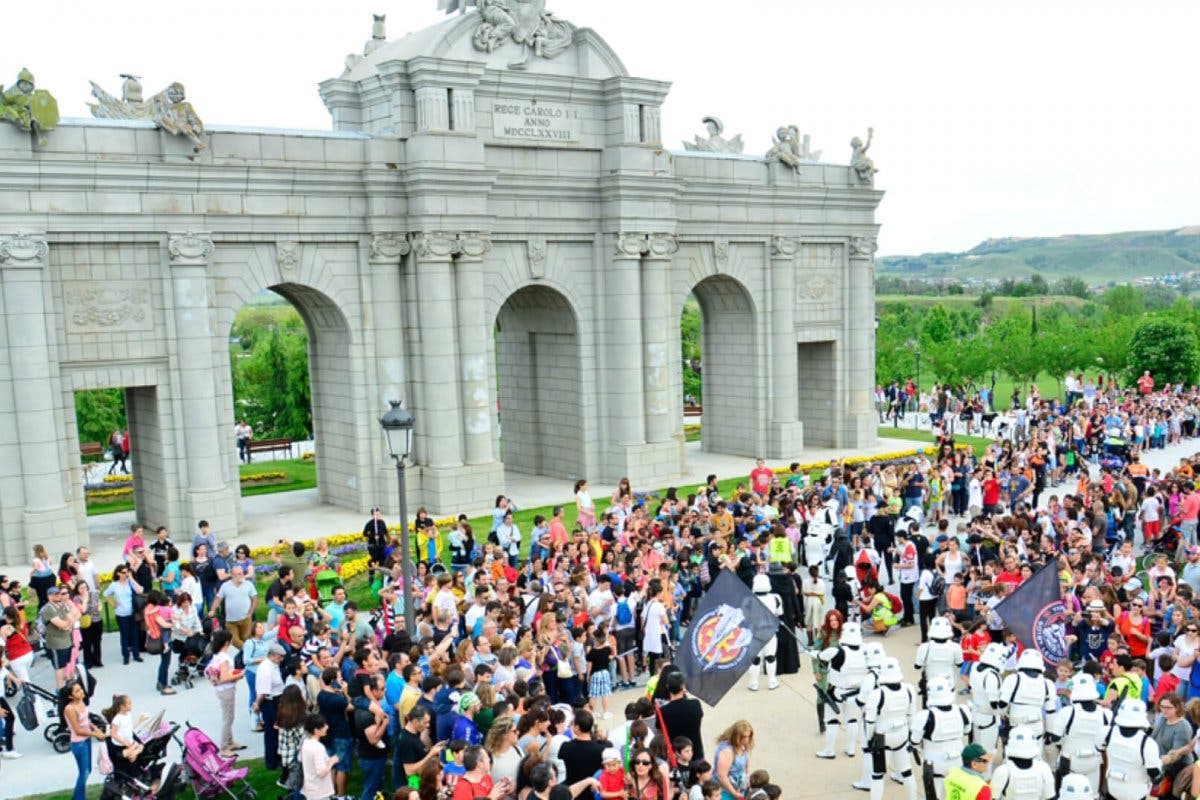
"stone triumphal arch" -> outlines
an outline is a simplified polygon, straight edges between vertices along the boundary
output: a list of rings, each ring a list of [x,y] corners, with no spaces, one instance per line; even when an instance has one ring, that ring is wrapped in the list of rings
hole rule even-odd
[[[331,132],[202,128],[188,107],[175,118],[66,120],[48,132],[0,124],[0,562],[20,562],[32,541],[59,551],[85,531],[73,391],[123,386],[139,479],[135,496],[142,521],[184,533],[205,517],[221,532],[235,529],[240,511],[227,338],[236,310],[261,289],[273,289],[295,304],[308,327],[321,498],[358,510],[395,504],[393,477],[376,420],[390,398],[403,398],[418,418],[412,498],[440,513],[485,505],[503,483],[504,469],[656,486],[681,472],[684,456],[679,320],[688,295],[698,298],[705,318],[705,448],[786,459],[811,444],[857,448],[872,441],[874,210],[880,199],[861,142],[847,165],[821,162],[794,126],[781,126],[766,156],[745,155],[716,118],[705,118],[709,134],[676,153],[662,143],[659,115],[669,84],[632,77],[598,34],[555,17],[539,2],[502,0],[390,41],[378,23],[372,39],[319,91],[332,116]],[[120,115],[121,101],[104,94],[107,116]],[[168,101],[182,101],[183,88],[173,83]]]

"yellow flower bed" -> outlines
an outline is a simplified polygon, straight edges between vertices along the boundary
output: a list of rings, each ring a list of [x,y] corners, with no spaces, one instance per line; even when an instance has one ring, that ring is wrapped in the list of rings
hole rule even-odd
[[[689,434],[693,433],[700,432],[702,427],[700,424],[685,424],[683,430],[685,434]]]
[[[309,451],[302,454],[301,459],[303,461],[308,461],[315,460],[315,451]]]
[[[908,450],[888,452],[865,456],[857,456],[841,459],[840,463],[844,466],[885,461],[892,461],[914,457],[918,454],[918,447]],[[806,473],[818,470],[824,470],[830,466],[830,461],[799,463],[799,470]],[[782,475],[790,473],[790,465],[774,468],[773,473]],[[970,449],[969,445],[959,444],[954,447],[957,451]],[[919,448],[922,451],[930,448]]]
[[[114,488],[113,489],[88,491],[85,496],[90,499],[117,497],[130,495],[134,492],[132,487]]]
[[[127,496],[133,493],[132,485],[118,488],[101,490],[91,490],[86,493],[86,497],[90,499],[97,499]],[[251,483],[270,480],[285,480],[289,477],[283,471],[274,471],[244,475],[240,477],[240,483]],[[112,481],[111,478],[116,476],[109,476],[105,478],[105,483],[121,483],[126,481]]]
[[[107,475],[103,478],[103,482],[107,484],[118,483],[125,483],[132,482],[133,478],[133,473],[128,474],[123,474],[119,475],[115,474],[111,475]]]
[[[281,471],[268,472],[249,474],[240,476],[240,482],[244,483],[268,480],[284,479],[288,478],[287,474]]]

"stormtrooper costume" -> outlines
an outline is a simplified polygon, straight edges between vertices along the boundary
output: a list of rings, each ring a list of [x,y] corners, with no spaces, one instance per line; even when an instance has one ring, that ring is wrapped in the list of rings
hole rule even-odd
[[[1094,800],[1098,795],[1098,790],[1094,790],[1086,777],[1076,774],[1068,774],[1063,779],[1059,789],[1058,800]]]
[[[769,689],[774,690],[780,685],[777,677],[777,636],[774,636],[766,643],[753,660],[750,670],[750,679],[748,687],[751,691],[757,691],[759,687],[759,678],[764,661]],[[755,595],[771,613],[778,617],[782,617],[783,603],[778,594],[772,593],[769,576],[765,574],[755,574],[752,583],[752,589]]]
[[[855,700],[859,707],[860,719],[864,719],[865,704],[879,684],[878,677],[883,661],[887,656],[882,643],[878,641],[868,641],[863,646],[864,658],[866,666],[866,673],[860,685],[859,692]],[[853,788],[863,791],[869,791],[871,779],[871,758],[868,750],[869,740],[864,721],[861,726],[863,756],[862,773],[859,780],[852,784]]]
[[[1004,646],[995,642],[987,644],[980,656],[979,661],[970,676],[969,683],[973,716],[974,741],[982,746],[989,752],[996,752],[1002,713],[1001,690],[1002,680],[1000,671],[1005,662],[1006,652]]]
[[[1028,649],[1020,654],[1017,665],[1017,671],[1004,679],[1001,686],[1001,698],[1009,725],[1014,729],[1019,726],[1031,727],[1040,745],[1045,730],[1044,718],[1057,710],[1057,697],[1055,685],[1044,676],[1044,661],[1039,651]]]
[[[872,771],[870,789],[870,800],[882,800],[884,791],[884,774],[889,769],[898,773],[908,800],[917,800],[917,790],[910,751],[910,729],[917,712],[917,692],[913,686],[904,682],[898,659],[885,658],[880,669],[879,684],[866,701],[864,711],[865,729],[871,743]]]
[[[923,760],[923,779],[927,797],[931,784],[939,800],[945,798],[944,779],[950,769],[960,763],[965,740],[971,731],[971,715],[967,708],[955,704],[954,681],[944,676],[938,676],[931,679],[927,688],[927,708],[916,715],[912,723],[911,740],[914,745],[920,747]]]
[[[1107,757],[1107,794],[1114,800],[1141,800],[1148,797],[1153,783],[1161,774],[1163,765],[1160,750],[1157,744],[1146,732],[1148,726],[1146,706],[1142,700],[1128,699],[1123,700],[1115,715],[1113,724],[1104,741]]]
[[[996,768],[991,779],[992,797],[996,800],[1051,800],[1056,794],[1054,775],[1049,766],[1041,757],[1042,745],[1040,739],[1041,733],[1032,726],[1020,725],[1011,731],[1006,749],[1007,761]]]
[[[856,699],[867,670],[863,648],[861,626],[854,622],[848,622],[843,625],[838,647],[824,649],[816,656],[829,667],[828,684],[829,697],[838,707],[836,711],[830,703],[825,703],[825,748],[816,754],[818,758],[835,759],[838,730],[844,726],[846,735],[845,754],[851,758],[856,754],[859,729],[859,706]]]
[[[927,696],[929,687],[935,678],[946,678],[953,687],[963,661],[962,646],[953,640],[953,630],[949,620],[941,615],[931,620],[928,631],[929,640],[920,644],[917,649],[915,657],[915,668],[923,675],[919,685],[923,699]]]
[[[822,576],[828,579],[828,568],[826,562],[827,557],[834,538],[837,516],[837,503],[835,499],[826,502],[824,506],[813,518],[809,520],[803,538],[804,561],[806,566],[816,565],[820,567]]]
[[[1061,741],[1061,753],[1056,775],[1063,776],[1074,774],[1084,776],[1092,786],[1099,787],[1101,774],[1103,741],[1112,725],[1112,711],[1098,704],[1100,698],[1094,680],[1087,674],[1077,674],[1070,680],[1070,695],[1071,705],[1058,712],[1052,717],[1047,729],[1052,740]]]

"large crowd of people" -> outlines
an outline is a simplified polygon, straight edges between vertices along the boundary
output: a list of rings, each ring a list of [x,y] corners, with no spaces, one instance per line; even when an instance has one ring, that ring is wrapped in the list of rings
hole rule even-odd
[[[77,663],[100,669],[101,602],[115,614],[123,661],[158,658],[157,689],[171,694],[182,681],[207,679],[221,710],[220,755],[233,759],[243,748],[234,730],[262,733],[265,766],[277,772],[281,791],[310,800],[347,797],[351,773],[361,776],[359,797],[542,798],[593,795],[608,800],[773,800],[782,793],[764,769],[751,769],[754,721],[740,721],[714,737],[673,658],[699,600],[724,570],[745,582],[783,623],[767,657],[754,664],[750,690],[765,665],[770,691],[809,654],[818,685],[816,728],[825,734],[819,758],[862,755],[859,788],[881,798],[888,772],[915,798],[918,781],[942,797],[1144,796],[1152,789],[1192,798],[1200,722],[1200,595],[1196,457],[1164,470],[1146,466],[1145,453],[1193,437],[1200,393],[1141,380],[1134,389],[1072,375],[1061,400],[1032,393],[988,425],[998,438],[979,453],[954,441],[952,415],[984,416],[993,398],[937,386],[927,407],[937,442],[911,459],[831,464],[812,475],[796,464],[777,474],[762,462],[730,492],[713,477],[693,492],[640,493],[624,480],[600,511],[585,480],[576,485],[574,525],[559,506],[521,531],[510,498],[498,496],[489,530],[474,530],[465,515],[442,529],[422,508],[416,519],[414,630],[406,629],[400,544],[377,511],[363,528],[370,602],[349,600],[329,543],[278,542],[267,566],[200,525],[187,546],[133,529],[111,583],[100,587],[86,547],[53,562],[38,548],[27,587],[0,576],[6,680],[25,683],[37,648],[52,661],[83,787],[93,738],[103,738],[115,765],[138,757],[130,725],[89,723]],[[1053,665],[1024,647],[995,608],[1046,565],[1054,565],[1065,604],[1063,658]],[[2,703],[4,756],[15,756],[12,709]],[[918,626],[921,646],[900,646],[891,631]],[[905,682],[899,663],[912,660],[922,677],[916,686]],[[37,623],[28,625],[22,602],[38,605]],[[111,718],[131,713],[114,701]],[[254,583],[270,567],[269,586]]]

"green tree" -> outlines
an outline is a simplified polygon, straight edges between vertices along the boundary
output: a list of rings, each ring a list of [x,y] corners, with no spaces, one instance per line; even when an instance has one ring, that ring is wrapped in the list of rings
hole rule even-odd
[[[1107,290],[1102,297],[1102,302],[1110,313],[1119,316],[1133,316],[1140,315],[1145,310],[1145,304],[1142,294],[1134,287],[1126,285],[1120,285]]]
[[[311,392],[309,377],[307,330],[298,314],[289,305],[264,309],[254,307],[242,310],[232,330],[241,341],[231,347],[231,356],[235,417],[246,420],[260,437],[309,438],[312,431]]]
[[[81,443],[98,442],[107,447],[108,438],[114,430],[125,428],[127,424],[124,405],[124,391],[118,387],[112,389],[84,390],[75,392],[74,396],[78,439]]]
[[[694,368],[693,364],[699,365],[702,361],[702,314],[698,303],[694,297],[689,297],[685,302],[681,316],[681,354],[683,375],[682,376],[683,391],[685,396],[690,395],[702,404],[702,372]]]
[[[1158,383],[1194,383],[1200,367],[1200,349],[1197,345],[1196,335],[1188,324],[1167,316],[1143,318],[1138,324],[1130,340],[1129,349],[1128,374],[1132,378],[1148,370]]]
[[[1057,294],[1077,297],[1083,299],[1087,299],[1090,295],[1089,285],[1079,277],[1063,277],[1054,283],[1054,293]]]

